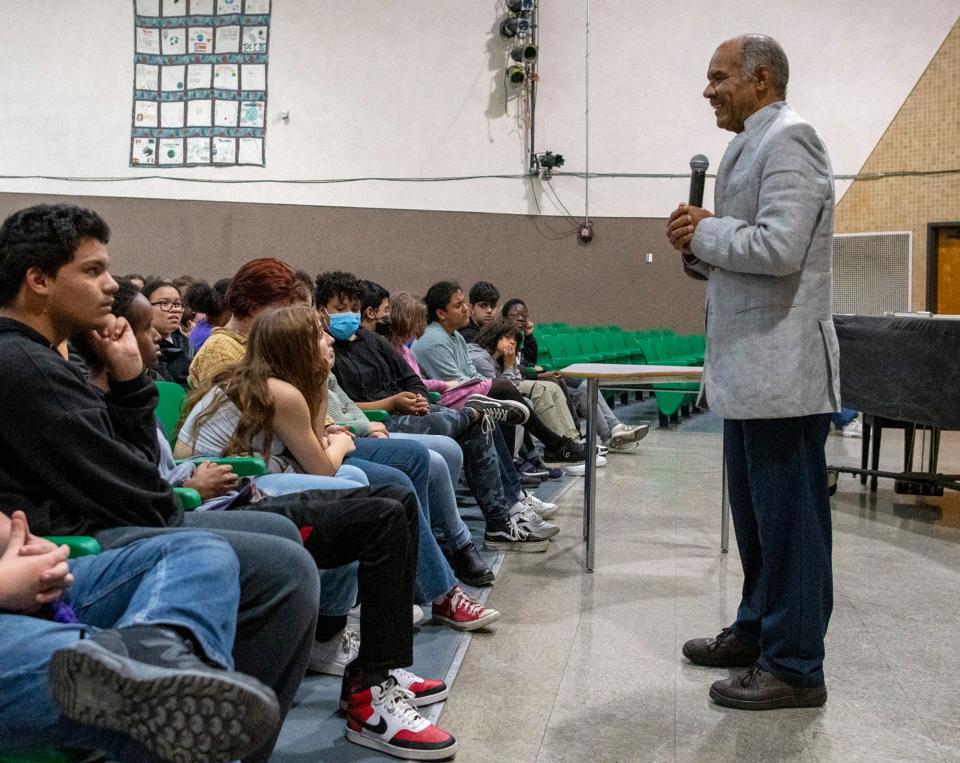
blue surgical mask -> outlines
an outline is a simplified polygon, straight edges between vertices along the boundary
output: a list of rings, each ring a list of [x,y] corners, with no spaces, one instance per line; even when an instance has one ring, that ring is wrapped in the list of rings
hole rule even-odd
[[[334,313],[330,315],[330,320],[328,331],[335,339],[343,341],[347,340],[357,332],[361,322],[361,317],[359,312],[346,312],[342,313]]]

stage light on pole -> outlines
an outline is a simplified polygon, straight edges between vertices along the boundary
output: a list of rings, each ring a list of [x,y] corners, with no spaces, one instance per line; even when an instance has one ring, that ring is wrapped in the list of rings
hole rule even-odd
[[[511,49],[510,54],[511,58],[518,63],[530,63],[536,60],[538,55],[538,47],[531,43],[518,45]]]
[[[521,85],[526,79],[526,71],[524,66],[520,65],[514,65],[507,68],[506,75],[509,82],[514,85]]]
[[[507,0],[507,7],[512,13],[530,12],[534,10],[534,0]]]
[[[501,21],[500,28],[500,33],[503,38],[512,38],[518,36],[524,36],[530,33],[530,23],[529,19],[518,17],[510,17]]]

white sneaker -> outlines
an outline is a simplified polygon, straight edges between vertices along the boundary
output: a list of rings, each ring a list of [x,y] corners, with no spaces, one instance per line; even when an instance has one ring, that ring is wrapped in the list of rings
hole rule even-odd
[[[612,427],[610,439],[606,442],[612,452],[630,452],[628,451],[620,451],[621,448],[629,447],[632,443],[637,443],[649,433],[649,427],[647,424],[635,425],[627,425],[620,423]]]
[[[534,511],[542,518],[547,518],[555,514],[558,509],[558,504],[541,500],[535,495],[525,491],[520,502],[526,507]]]
[[[846,426],[842,428],[840,433],[842,437],[857,438],[862,438],[863,434],[861,419],[857,418],[852,421]]]
[[[585,463],[580,464],[570,465],[564,467],[564,473],[573,476],[584,476],[586,469]],[[607,464],[607,459],[602,456],[598,456],[596,462],[597,468],[604,468]]]
[[[515,518],[518,525],[524,529],[532,536],[540,540],[547,540],[553,537],[559,533],[559,528],[555,525],[545,520],[534,510],[521,502],[517,502],[510,510],[510,516]]]
[[[337,676],[344,676],[345,667],[359,655],[360,633],[346,626],[338,635],[326,642],[313,641],[308,668],[311,672]]]
[[[413,604],[412,609],[412,620],[414,626],[418,624],[424,619],[424,613],[422,609],[419,605]],[[359,604],[349,610],[348,617],[348,621],[359,623],[361,606]]]

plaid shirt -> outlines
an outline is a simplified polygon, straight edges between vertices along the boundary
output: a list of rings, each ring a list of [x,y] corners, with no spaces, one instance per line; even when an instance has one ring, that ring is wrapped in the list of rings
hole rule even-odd
[[[245,356],[246,350],[247,337],[243,335],[223,327],[213,328],[210,336],[192,361],[188,379],[192,387],[196,387],[216,374],[226,366],[238,362]]]

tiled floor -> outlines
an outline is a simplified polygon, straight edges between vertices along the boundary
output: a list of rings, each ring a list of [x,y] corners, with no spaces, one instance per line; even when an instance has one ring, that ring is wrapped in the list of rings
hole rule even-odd
[[[693,667],[679,655],[684,639],[712,635],[733,619],[742,578],[735,546],[727,557],[719,553],[720,435],[707,432],[653,431],[636,454],[613,457],[599,479],[597,572],[582,573],[581,514],[582,491],[578,485],[564,496],[557,521],[563,529],[546,555],[509,555],[489,602],[505,615],[494,633],[474,637],[440,722],[460,739],[459,761],[728,761],[761,760],[960,761],[960,493],[933,500],[894,495],[891,481],[881,481],[879,494],[871,497],[855,478],[843,475],[834,503],[835,609],[828,636],[826,669],[830,699],[824,709],[759,713],[728,711],[710,703],[707,686],[727,672]],[[850,465],[859,463],[860,440],[829,437],[828,461]],[[960,434],[944,434],[940,471],[960,473]],[[895,468],[903,450],[899,432],[884,433],[884,466]]]

